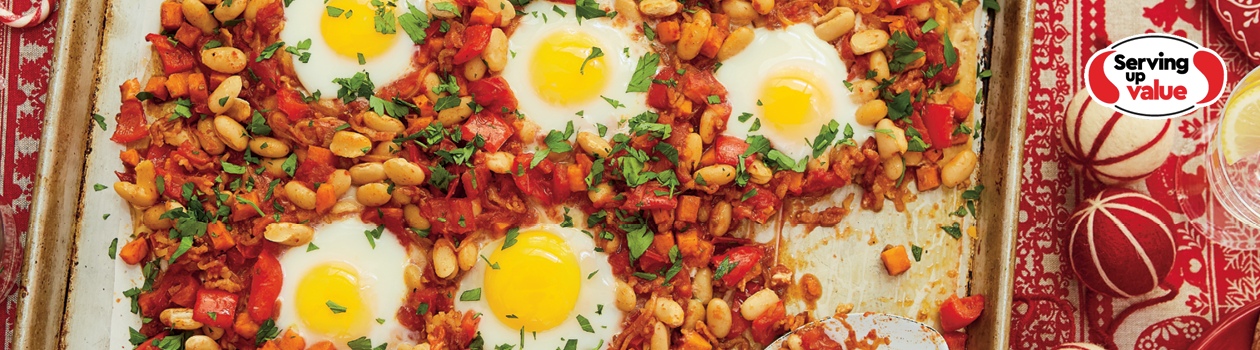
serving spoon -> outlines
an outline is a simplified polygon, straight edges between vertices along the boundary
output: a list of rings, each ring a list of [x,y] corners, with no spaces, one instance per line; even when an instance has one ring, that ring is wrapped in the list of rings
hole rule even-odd
[[[787,341],[790,336],[808,327],[822,327],[825,335],[840,344],[842,349],[854,350],[859,349],[924,350],[948,350],[948,345],[940,334],[925,324],[903,317],[889,314],[866,312],[868,313],[850,313],[841,318],[831,317],[807,324],[784,335],[768,346],[766,350],[775,350],[788,349]]]

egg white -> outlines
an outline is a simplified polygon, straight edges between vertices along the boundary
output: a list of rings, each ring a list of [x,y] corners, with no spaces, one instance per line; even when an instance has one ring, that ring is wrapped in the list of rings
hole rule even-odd
[[[545,349],[564,348],[568,339],[576,339],[579,350],[593,348],[602,342],[606,347],[615,335],[620,333],[623,313],[615,307],[616,280],[606,253],[596,252],[593,239],[576,228],[567,228],[554,224],[545,224],[529,228],[521,228],[521,231],[545,230],[563,238],[577,257],[582,278],[578,298],[574,308],[564,322],[548,330],[525,334],[525,347],[532,349]],[[488,349],[503,344],[519,344],[521,340],[521,329],[508,327],[499,321],[483,295],[478,301],[462,301],[456,298],[454,305],[455,309],[480,313],[479,331]],[[487,268],[486,260],[479,260],[460,282],[458,292],[484,287],[483,278]],[[503,238],[484,244],[480,255],[488,257],[503,244]],[[595,333],[583,331],[577,320],[578,315],[587,318]],[[597,313],[601,304],[602,312]]]
[[[380,87],[396,80],[412,69],[411,57],[417,48],[400,26],[393,36],[393,43],[387,50],[379,55],[365,60],[366,64],[360,65],[357,59],[345,57],[334,51],[321,36],[320,20],[329,14],[323,1],[302,0],[291,2],[285,10],[285,24],[279,35],[280,40],[292,47],[309,38],[312,42],[309,50],[310,56],[307,62],[300,62],[296,56],[292,60],[294,70],[303,86],[310,94],[318,90],[323,98],[334,98],[340,86],[332,81],[338,78],[349,78],[360,72],[366,72],[376,87]],[[398,0],[394,14],[400,15],[408,11],[407,3],[414,5],[420,12],[425,12],[425,2],[421,0]],[[373,16],[369,13],[356,14],[356,16]]]
[[[371,308],[371,319],[382,318],[384,323],[371,323],[369,334],[362,334],[377,344],[384,342],[394,344],[404,341],[415,342],[409,337],[410,332],[397,321],[395,315],[403,304],[409,290],[403,282],[404,268],[409,262],[407,251],[393,234],[387,231],[375,240],[375,249],[368,242],[364,232],[375,229],[377,225],[365,223],[356,216],[351,216],[345,219],[315,227],[316,233],[311,243],[320,248],[310,251],[304,246],[290,249],[279,257],[283,273],[283,284],[279,298],[280,312],[275,325],[283,331],[291,326],[310,344],[325,340],[331,341],[340,349],[348,348],[345,341],[338,341],[306,330],[297,312],[295,303],[298,284],[311,268],[330,262],[341,262],[357,269],[363,303]]]
[[[715,78],[725,86],[732,109],[732,114],[723,134],[744,139],[753,134],[765,136],[774,148],[796,159],[802,159],[813,153],[809,141],[802,138],[780,134],[763,121],[760,130],[749,132],[755,120],[762,117],[761,107],[757,105],[762,84],[772,73],[785,68],[804,70],[818,77],[831,102],[831,119],[838,122],[840,131],[844,130],[846,125],[851,125],[854,131],[854,140],[861,142],[872,135],[872,128],[856,123],[855,114],[858,107],[851,99],[849,89],[843,84],[848,75],[847,67],[841,59],[835,47],[817,37],[812,26],[805,24],[796,24],[781,30],[758,28],[754,30],[755,38],[742,52],[725,60],[715,74]],[[812,140],[821,125],[825,125],[829,120],[814,121],[819,124],[806,132]],[[743,113],[751,113],[753,117],[741,122],[738,117]]]
[[[626,92],[640,56],[651,52],[649,43],[637,30],[634,23],[629,23],[623,18],[601,18],[583,19],[579,25],[574,5],[541,1],[535,1],[523,8],[523,15],[518,16],[519,22],[508,41],[512,54],[502,74],[511,87],[518,101],[518,110],[545,132],[549,130],[564,130],[569,122],[573,122],[576,131],[596,131],[595,125],[600,124],[615,130],[621,122],[648,110],[645,92]],[[535,49],[542,43],[541,39],[562,31],[583,32],[597,39],[604,54],[607,83],[599,95],[618,102],[625,107],[616,107],[603,99],[596,97],[585,103],[571,106],[556,106],[540,99],[530,80],[530,66],[535,56]],[[600,1],[601,8],[611,11],[611,6]],[[555,8],[566,13],[561,15]]]

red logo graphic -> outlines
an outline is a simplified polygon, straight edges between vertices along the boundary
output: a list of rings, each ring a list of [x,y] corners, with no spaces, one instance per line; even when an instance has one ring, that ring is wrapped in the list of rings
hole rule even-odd
[[[1165,34],[1142,34],[1125,38],[1094,54],[1087,64],[1085,81],[1089,92],[1095,101],[1127,115],[1144,118],[1166,119],[1185,115],[1199,108],[1213,103],[1221,96],[1226,79],[1224,61],[1215,51],[1184,38]]]

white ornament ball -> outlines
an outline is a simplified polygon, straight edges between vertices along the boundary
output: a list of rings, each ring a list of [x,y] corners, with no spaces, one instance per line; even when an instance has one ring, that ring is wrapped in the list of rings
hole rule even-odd
[[[1079,91],[1068,106],[1062,134],[1062,145],[1072,165],[1086,178],[1108,185],[1126,184],[1140,180],[1148,176],[1161,166],[1170,155],[1173,139],[1174,127],[1170,119],[1156,120],[1127,116],[1095,102],[1086,90]]]
[[[1061,344],[1053,348],[1052,350],[1105,350],[1103,347],[1096,345],[1088,343],[1064,343],[1066,344]]]

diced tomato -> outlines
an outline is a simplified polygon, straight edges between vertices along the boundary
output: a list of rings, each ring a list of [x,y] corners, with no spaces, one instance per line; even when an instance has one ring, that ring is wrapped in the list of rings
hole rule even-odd
[[[464,44],[456,53],[453,58],[453,64],[462,64],[479,56],[485,49],[488,43],[491,31],[491,27],[487,25],[471,25],[466,28],[463,34]]]
[[[439,234],[465,234],[476,230],[477,226],[473,210],[473,200],[466,198],[458,199],[432,198],[420,204],[420,211],[431,224],[431,232]]]
[[[163,350],[156,345],[156,344],[162,340],[167,336],[167,332],[162,332],[144,341],[137,346],[134,350]]]
[[[672,210],[677,207],[677,199],[671,196],[670,189],[653,183],[649,184],[644,184],[634,188],[627,194],[626,200],[622,205],[622,209],[631,211],[638,210]]]
[[[729,271],[724,275],[719,279],[729,286],[738,284],[745,276],[761,259],[765,252],[760,248],[748,246],[742,246],[733,248],[720,255],[714,256],[711,261],[714,271]]]
[[[920,3],[926,2],[928,0],[889,0],[889,4],[892,9],[897,9],[903,7]]]
[[[954,331],[956,332],[943,332],[941,335],[945,340],[949,350],[965,350],[966,348],[967,335],[962,332]]]
[[[679,82],[679,86],[686,97],[694,103],[704,105],[708,105],[708,97],[716,95],[725,100],[725,96],[727,92],[724,87],[712,74],[710,70],[695,68],[693,67],[685,72],[682,76]]]
[[[251,270],[252,278],[247,307],[250,318],[255,322],[261,323],[271,318],[274,312],[275,303],[280,292],[283,282],[283,272],[277,258],[269,251],[263,249]]]
[[[944,52],[943,37],[933,31],[924,34],[917,39],[920,48],[925,53],[926,65],[930,67],[936,65],[943,67],[938,73],[924,82],[928,86],[945,86],[953,83],[957,74],[960,64],[958,59],[951,64],[945,60]],[[954,48],[954,55],[957,56],[957,48]]]
[[[467,87],[475,102],[486,110],[497,113],[507,113],[515,110],[517,106],[517,102],[505,79],[501,75],[468,82]]]
[[[178,148],[176,152],[191,162],[193,166],[198,166],[210,163],[212,160],[211,156],[203,150],[195,148],[192,142],[183,142]]]
[[[749,184],[746,188],[743,196],[747,197],[738,202],[734,208],[733,214],[736,220],[745,219],[750,219],[758,223],[763,223],[772,215],[777,212],[781,201],[770,189],[754,184]]]
[[[150,34],[145,37],[153,46],[157,52],[162,63],[164,73],[168,75],[174,73],[183,72],[191,69],[196,65],[196,61],[193,55],[185,49],[177,47],[166,38],[168,37],[158,34]]]
[[[553,186],[547,182],[554,170],[554,164],[549,160],[544,158],[534,167],[529,167],[535,154],[531,153],[516,155],[512,168],[508,171],[512,173],[514,181],[518,189],[523,193],[539,200],[548,205],[553,202]]]
[[[827,192],[846,185],[846,179],[842,178],[831,171],[825,170],[811,170],[806,173],[806,177],[801,191],[806,194],[820,192]]]
[[[284,10],[283,3],[279,1],[271,1],[269,4],[265,5],[257,12],[256,21],[254,27],[259,36],[266,36],[269,34],[276,33],[284,20]]]
[[[552,189],[552,198],[553,202],[561,202],[567,199],[570,195],[572,191],[570,188],[568,173],[568,167],[573,165],[556,165],[555,169],[551,175]]]
[[[193,319],[198,322],[214,327],[224,328],[228,328],[233,325],[238,296],[235,294],[220,290],[214,289],[204,288],[197,292],[197,300],[194,308]]]
[[[484,112],[475,114],[463,123],[461,127],[461,136],[463,140],[468,141],[474,140],[476,136],[480,136],[485,142],[482,148],[489,152],[497,152],[502,145],[514,134],[515,130],[510,125],[497,115]]]
[[[664,66],[661,70],[655,77],[649,88],[647,98],[648,105],[653,108],[660,110],[665,110],[671,108],[671,86],[656,82],[668,82],[677,78],[676,70],[670,66]]]
[[[405,244],[413,241],[414,234],[408,229],[403,217],[403,211],[399,208],[378,208],[369,210],[363,210],[359,218],[365,222],[384,226],[389,231]]]
[[[269,59],[260,61],[256,60],[257,56],[256,55],[248,61],[249,71],[253,72],[256,77],[257,75],[257,81],[262,83],[269,88],[275,90],[280,90],[279,79],[281,73],[276,60]]]
[[[308,147],[306,160],[299,162],[294,174],[294,179],[311,183],[323,183],[328,181],[330,174],[336,170],[335,166],[335,158],[330,151],[324,148],[316,146]]]
[[[749,146],[746,142],[738,138],[724,135],[721,135],[716,139],[714,147],[716,151],[716,159],[717,163],[735,166],[745,158],[743,154]]]
[[[744,319],[741,314],[737,311],[742,304],[742,299],[731,306],[731,314],[730,318],[732,321],[732,325],[726,338],[728,339],[737,338],[741,338],[744,331],[748,329],[751,325],[751,322]]]
[[[281,89],[276,92],[277,108],[288,116],[290,121],[296,121],[310,117],[311,112],[308,104],[304,101],[296,90],[288,89]]]
[[[983,295],[974,295],[963,298],[958,298],[957,295],[952,295],[940,305],[940,319],[942,331],[953,331],[962,329],[973,322],[979,317],[983,310],[985,301]]]
[[[668,257],[652,249],[648,249],[642,253],[636,261],[640,269],[646,271],[659,271],[671,265],[670,264],[668,258]]]
[[[927,104],[924,115],[922,119],[924,123],[923,128],[917,128],[920,133],[926,133],[931,136],[925,138],[925,142],[931,140],[930,145],[935,148],[942,148],[949,147],[953,132],[957,126],[954,116],[954,108],[948,105],[942,104]]]
[[[148,136],[148,125],[143,110],[141,102],[134,100],[129,100],[122,103],[120,113],[115,117],[116,123],[114,134],[111,136],[111,140],[118,143],[126,143],[136,141]]]
[[[754,340],[762,344],[769,344],[785,332],[782,328],[778,326],[780,321],[785,317],[785,308],[781,300],[773,307],[765,312],[752,322],[751,331]]]

